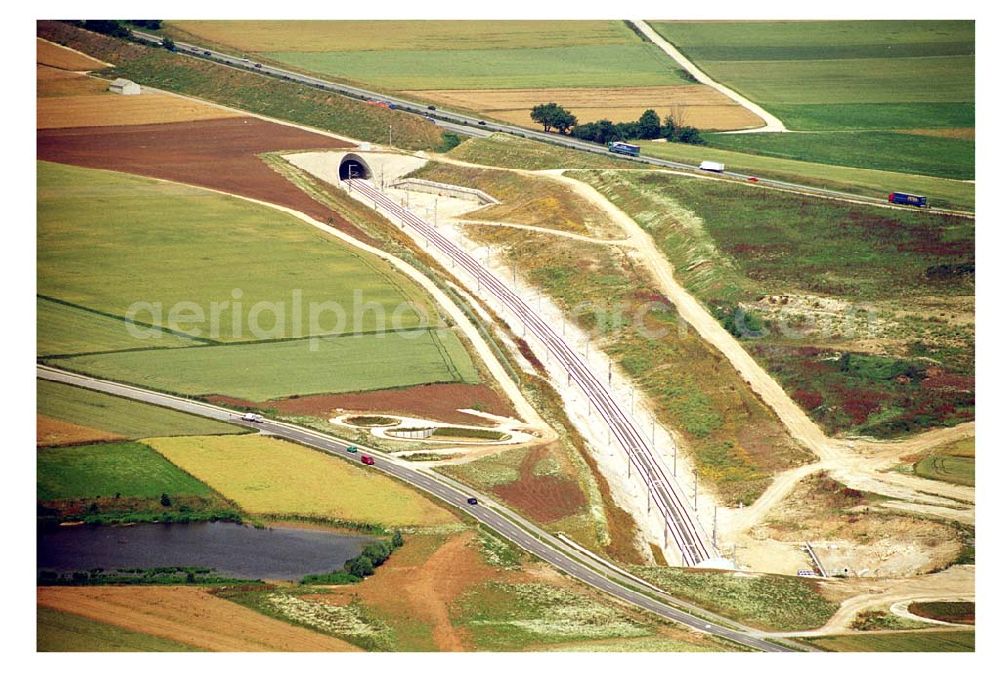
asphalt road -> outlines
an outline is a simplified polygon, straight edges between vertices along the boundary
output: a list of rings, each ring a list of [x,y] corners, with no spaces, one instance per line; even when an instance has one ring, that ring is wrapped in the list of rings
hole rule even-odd
[[[472,490],[452,480],[417,470],[410,465],[373,450],[363,449],[377,459],[372,468],[420,489],[470,516],[533,555],[571,576],[618,599],[632,604],[666,619],[756,650],[768,652],[789,652],[795,649],[775,643],[755,634],[734,628],[739,625],[686,604],[682,605],[697,611],[698,616],[663,602],[670,597],[639,591],[652,586],[639,584],[604,565],[598,560],[579,555],[552,537],[502,508],[481,500],[478,505],[468,505],[467,498],[474,495]],[[39,365],[36,370],[38,378],[74,385],[192,414],[254,428],[273,436],[302,444],[355,463],[360,463],[358,454],[346,450],[351,443],[291,424],[268,420],[253,424],[239,420],[240,413],[213,405],[110,381],[98,379]]]
[[[556,145],[617,158],[632,162],[688,172],[699,177],[721,179],[719,175],[703,171],[694,165],[645,156],[634,157],[612,153],[603,145],[583,141],[566,136],[542,132],[529,128],[495,122],[481,118],[442,109],[430,110],[427,105],[357,87],[310,76],[189,43],[175,42],[176,52],[209,60],[232,67],[341,94],[363,100],[374,99],[394,104],[398,110],[432,119],[444,128],[471,136],[485,136],[494,132],[501,132]],[[972,217],[970,212],[930,208],[920,209],[888,204],[887,199],[855,194],[778,180],[759,175],[749,175],[731,171],[724,174],[725,178],[738,181],[751,181],[757,185],[824,197],[863,203],[894,209],[915,209],[921,211]],[[160,36],[133,30],[134,37],[159,46]]]

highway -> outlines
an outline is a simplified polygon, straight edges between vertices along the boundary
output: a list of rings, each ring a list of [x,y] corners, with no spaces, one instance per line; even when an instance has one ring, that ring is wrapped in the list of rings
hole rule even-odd
[[[642,608],[663,618],[759,651],[772,652],[791,652],[797,649],[770,641],[737,624],[677,600],[647,584],[640,583],[603,564],[600,559],[590,557],[586,559],[551,536],[505,509],[482,500],[476,505],[468,505],[467,498],[476,494],[472,490],[449,478],[416,470],[409,464],[395,460],[389,455],[365,448],[377,460],[372,468],[418,488],[470,516],[533,555],[571,576],[618,599]],[[358,453],[347,453],[348,442],[292,424],[265,419],[257,424],[239,420],[241,413],[214,405],[111,381],[98,379],[38,364],[36,372],[38,378],[73,385],[204,417],[254,428],[272,436],[302,444],[355,463],[360,463]],[[668,602],[691,609],[693,613],[671,606]]]
[[[915,209],[919,211],[970,217],[975,217],[972,212],[931,208],[921,209],[889,204],[886,198],[867,196],[772,179],[759,175],[751,175],[728,171],[722,176],[703,171],[694,165],[646,156],[634,157],[611,153],[605,146],[558,134],[546,133],[530,128],[496,122],[439,108],[432,110],[425,104],[357,87],[310,76],[189,43],[175,41],[175,52],[212,61],[232,67],[337,93],[357,99],[367,100],[374,99],[394,104],[398,110],[431,119],[443,128],[471,136],[487,136],[494,132],[501,132],[586,152],[594,153],[637,163],[687,172],[703,178],[728,179],[743,182],[753,181],[755,185],[829,198],[869,204],[890,209]],[[159,46],[162,40],[160,36],[133,30],[133,37]]]
[[[604,420],[616,440],[645,483],[651,499],[662,515],[670,538],[680,553],[684,565],[693,566],[718,556],[718,552],[705,533],[672,474],[665,470],[651,445],[639,431],[637,423],[619,405],[609,389],[562,337],[528,306],[526,302],[484,266],[428,223],[394,202],[366,180],[352,179],[346,182],[359,194],[366,197],[382,211],[397,217],[404,230],[408,226],[473,276],[481,288],[497,297],[543,344],[571,379],[581,390]],[[664,542],[665,551],[670,543]]]

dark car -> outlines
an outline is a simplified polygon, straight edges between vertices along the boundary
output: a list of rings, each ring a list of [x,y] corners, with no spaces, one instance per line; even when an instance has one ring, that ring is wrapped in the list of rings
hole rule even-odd
[[[262,64],[258,63],[256,63],[255,62],[254,67],[259,69],[260,68],[262,67]]]
[[[428,108],[426,109],[431,110],[436,110],[436,106],[434,105],[430,105],[426,107]]]
[[[485,126],[487,123],[484,121],[480,120],[478,123],[478,125]]]
[[[211,56],[211,52],[209,51],[203,51],[203,55],[207,56]]]
[[[467,499],[467,503],[470,505],[477,505],[479,500],[475,497],[470,497],[468,498]]]

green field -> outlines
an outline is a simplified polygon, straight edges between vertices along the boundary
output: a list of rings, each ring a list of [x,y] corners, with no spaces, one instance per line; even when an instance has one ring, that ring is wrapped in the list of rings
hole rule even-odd
[[[805,630],[821,627],[838,608],[838,604],[828,600],[819,593],[815,584],[797,577],[766,574],[746,574],[661,567],[630,567],[634,573],[676,596],[732,619],[764,630],[781,631]]]
[[[148,446],[133,442],[120,442],[38,450],[37,464],[37,498],[40,502],[117,496],[144,499],[158,498],[164,493],[174,496],[212,497],[214,492],[201,482],[170,463]]]
[[[179,643],[149,635],[135,632],[97,621],[43,607],[38,607],[36,619],[37,641],[36,649],[40,652],[168,652],[197,651],[198,649]]]
[[[37,355],[42,356],[75,354],[96,351],[112,351],[144,347],[179,347],[189,345],[196,345],[201,342],[188,336],[164,332],[159,337],[137,338],[128,333],[125,320],[49,299],[40,297],[36,299],[37,321]]]
[[[885,130],[878,134],[778,134],[711,137],[710,143],[731,149],[787,158],[966,179],[974,177],[973,142],[956,139],[928,139],[897,133],[901,130],[933,128],[969,128],[975,126],[975,38],[973,21],[757,21],[753,22],[653,22],[653,26],[713,78],[733,88],[779,117],[789,129],[807,131]]]
[[[297,51],[269,52],[265,57],[297,69],[390,90],[585,87],[629,87],[688,84],[677,73],[677,64],[653,45],[639,42],[637,37],[633,44],[497,49],[445,50],[431,51],[414,50],[301,52]]]
[[[858,634],[824,637],[804,640],[824,650],[843,652],[975,652],[975,633],[971,631],[935,631],[933,632],[905,632],[870,635],[866,634]]]
[[[242,428],[224,423],[65,384],[38,379],[37,383],[38,413],[58,420],[89,427],[132,439],[155,436],[224,434],[242,432]]]
[[[369,254],[361,253],[284,213],[199,189],[111,172],[46,163],[38,163],[38,285],[42,295],[124,318],[133,304],[144,304],[134,315],[140,321],[167,327],[173,310],[177,329],[186,333],[219,341],[296,337],[323,333],[308,326],[310,304],[333,303],[346,311],[345,333],[376,329],[377,312],[352,313],[358,300],[379,307],[386,317],[400,309],[394,321],[398,329],[425,325],[421,313],[435,319],[433,307],[411,282],[391,271],[389,265]],[[302,309],[299,327],[292,321],[296,297]],[[124,201],[143,205],[141,209],[113,208]],[[278,311],[285,317],[283,325],[274,321]],[[159,320],[151,306],[160,305]]]
[[[759,155],[714,147],[669,143],[639,142],[644,155],[693,164],[708,160],[725,163],[727,170],[754,175],[759,174],[768,178],[788,181],[886,199],[890,192],[906,192],[927,196],[931,206],[968,210],[975,209],[975,185],[964,181],[880,170],[841,166]],[[760,135],[729,135],[734,139]],[[468,142],[458,148],[464,148]]]
[[[54,362],[74,370],[192,395],[221,394],[256,400],[310,393],[359,391],[418,384],[478,380],[476,369],[453,329],[421,329],[441,324],[436,308],[425,292],[378,258],[356,250],[282,213],[194,188],[109,172],[39,163],[39,291],[60,302],[45,300],[38,344],[62,354]],[[163,326],[181,337],[160,334],[147,343],[131,335],[120,317],[129,316],[153,325],[133,328],[146,335]],[[109,206],[117,201],[141,201],[142,210],[116,210]],[[82,315],[81,332],[71,330]]]
[[[878,131],[853,132],[750,134],[713,134],[705,136],[711,146],[753,154],[834,165],[872,169],[963,180],[975,179],[975,142],[971,140]]]
[[[71,370],[186,395],[219,394],[258,402],[295,395],[364,391],[428,383],[459,382],[478,383],[477,371],[453,329],[436,330],[252,343],[194,348],[120,352],[54,360],[53,364]]]

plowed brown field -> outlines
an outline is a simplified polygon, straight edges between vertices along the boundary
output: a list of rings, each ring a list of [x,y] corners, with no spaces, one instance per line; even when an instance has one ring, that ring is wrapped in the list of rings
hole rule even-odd
[[[55,446],[105,441],[120,440],[125,438],[109,432],[52,418],[38,413],[36,423],[36,446]]]
[[[506,502],[522,511],[533,520],[545,523],[555,521],[574,514],[586,505],[586,498],[576,481],[560,475],[535,475],[536,466],[551,452],[547,447],[540,447],[528,454],[519,466],[519,478],[511,483],[494,487],[493,491]]]
[[[477,416],[461,413],[456,410],[475,408],[491,414],[515,418],[516,413],[508,401],[487,385],[481,384],[431,384],[406,388],[347,394],[306,396],[293,399],[274,400],[258,403],[219,396],[209,397],[210,401],[220,404],[263,409],[273,408],[283,414],[329,417],[341,410],[354,412],[400,414],[452,423],[483,424],[485,420]]]
[[[191,646],[214,651],[358,651],[355,647],[341,640],[275,620],[232,602],[220,599],[199,587],[107,586],[103,587],[41,587],[37,589],[38,605],[74,614],[135,631],[177,641]]]
[[[37,63],[42,64],[69,71],[85,71],[101,69],[105,67],[105,63],[65,47],[36,38],[37,52]]]
[[[617,123],[636,120],[647,109],[654,109],[663,119],[672,112],[686,124],[705,130],[727,130],[757,127],[763,124],[759,118],[712,88],[704,85],[678,85],[673,86],[622,88],[493,89],[477,90],[427,90],[403,92],[409,95],[454,107],[480,112],[494,118],[531,127],[536,124],[530,118],[530,108],[540,103],[555,101],[572,112],[582,124],[605,118]]]
[[[369,239],[359,229],[328,208],[316,202],[291,183],[270,169],[257,155],[269,151],[280,151],[345,148],[352,145],[345,141],[252,117],[243,117],[202,121],[110,127],[86,127],[37,130],[37,159],[94,168],[113,170],[181,182],[245,196],[298,210],[365,241]]]

